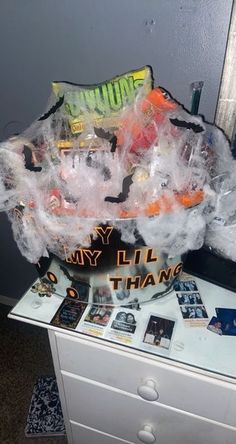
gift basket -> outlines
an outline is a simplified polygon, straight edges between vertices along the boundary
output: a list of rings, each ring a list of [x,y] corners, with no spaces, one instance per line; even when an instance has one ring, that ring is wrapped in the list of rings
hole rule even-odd
[[[162,296],[170,291],[175,280],[181,272],[184,256],[187,251],[199,249],[203,244],[206,227],[215,218],[219,192],[216,186],[217,178],[225,173],[225,165],[230,165],[231,157],[227,142],[222,132],[213,126],[205,123],[201,117],[191,115],[162,88],[153,86],[151,71],[148,66],[96,85],[79,85],[66,82],[53,82],[51,96],[45,113],[19,136],[15,136],[0,144],[0,209],[7,212],[12,225],[14,237],[22,254],[31,262],[37,265],[41,278],[42,287],[51,287],[56,294],[96,304],[126,304],[139,303]]]

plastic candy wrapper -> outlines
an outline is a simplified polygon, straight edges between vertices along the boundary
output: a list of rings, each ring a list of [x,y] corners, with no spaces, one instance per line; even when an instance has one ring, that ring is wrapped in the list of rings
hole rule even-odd
[[[203,122],[202,118],[190,115],[161,87],[153,88],[150,68],[145,67],[137,71],[133,71],[98,85],[81,86],[64,82],[54,82],[48,106],[44,114],[23,133],[0,144],[0,208],[7,212],[11,222],[15,239],[22,254],[32,263],[39,263],[41,257],[56,258],[48,269],[46,279],[61,286],[59,293],[69,296],[78,295],[76,288],[82,281],[93,294],[101,287],[115,293],[115,302],[132,299],[132,290],[152,291],[155,296],[156,289],[161,294],[167,291],[181,270],[182,255],[191,249],[199,249],[203,244],[206,226],[215,216],[218,191],[213,184],[215,178],[225,173],[231,166],[231,157],[227,142],[221,131]],[[110,295],[102,301],[111,302]]]

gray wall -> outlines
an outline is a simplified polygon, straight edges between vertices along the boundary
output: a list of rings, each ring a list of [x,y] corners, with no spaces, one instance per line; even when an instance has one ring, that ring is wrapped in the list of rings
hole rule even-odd
[[[81,83],[93,83],[102,81],[122,72],[147,64],[152,65],[156,83],[166,88],[176,98],[188,108],[190,107],[190,83],[196,80],[205,81],[199,112],[205,115],[207,120],[213,122],[223,64],[232,3],[232,0],[20,0],[0,0],[0,52],[1,56],[0,83],[0,140],[22,130],[43,111],[50,91],[50,80],[66,80]],[[0,245],[1,249],[0,266],[0,293],[17,298],[34,274],[33,268],[21,259],[14,244],[5,218],[1,215]],[[12,280],[13,272],[20,266],[23,270]]]

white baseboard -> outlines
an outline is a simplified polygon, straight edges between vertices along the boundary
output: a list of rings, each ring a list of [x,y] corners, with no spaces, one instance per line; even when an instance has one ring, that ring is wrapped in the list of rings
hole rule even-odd
[[[0,303],[13,307],[17,303],[17,299],[1,295],[0,296]]]

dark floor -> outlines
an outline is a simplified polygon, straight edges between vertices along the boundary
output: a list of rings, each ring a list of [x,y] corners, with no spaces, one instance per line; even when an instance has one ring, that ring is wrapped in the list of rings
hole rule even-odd
[[[0,303],[0,444],[64,444],[67,442],[65,438],[25,438],[24,431],[34,384],[38,376],[54,375],[53,365],[50,350],[49,343],[46,330],[41,328],[6,318],[10,308]]]

